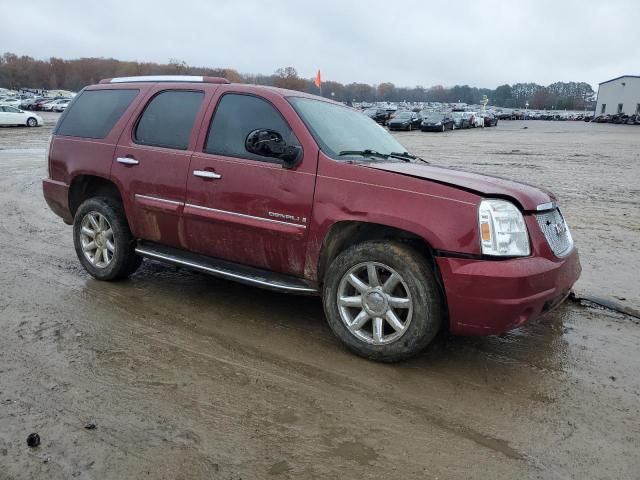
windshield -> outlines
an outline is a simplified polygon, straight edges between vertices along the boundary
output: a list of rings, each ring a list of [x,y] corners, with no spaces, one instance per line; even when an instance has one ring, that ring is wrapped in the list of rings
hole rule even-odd
[[[412,113],[410,112],[400,112],[396,114],[394,118],[403,119],[410,118],[412,117]]]
[[[386,155],[395,152],[403,152],[407,150],[397,140],[382,127],[372,120],[350,108],[323,101],[299,97],[290,97],[288,100],[306,125],[323,152],[333,158],[339,158],[340,152],[370,150]]]
[[[366,115],[370,115],[368,116],[375,115],[377,113],[377,109],[367,109],[362,112]]]
[[[444,117],[444,115],[443,114],[433,113],[429,113],[425,119],[425,120],[430,121],[441,121]]]

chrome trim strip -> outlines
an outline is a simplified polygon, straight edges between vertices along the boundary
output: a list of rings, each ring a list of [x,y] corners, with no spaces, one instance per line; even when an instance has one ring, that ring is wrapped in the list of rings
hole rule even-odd
[[[217,209],[187,203],[184,207],[191,207],[208,211],[219,213],[227,214],[244,218],[259,220],[266,222],[285,225],[290,226],[301,228],[307,228],[307,225],[293,223],[277,220],[249,215],[240,213]]]
[[[112,78],[109,83],[120,83],[143,82],[168,82],[172,81],[179,82],[204,82],[203,76],[183,75],[152,75],[150,76],[138,76],[120,77]]]
[[[162,198],[145,195],[139,194],[135,194],[135,197],[144,199],[156,201],[163,202],[175,205],[183,205],[183,202],[176,201]]]
[[[557,203],[552,201],[553,202],[549,202],[537,205],[536,210],[539,211],[549,210],[554,209],[557,207]]]
[[[313,293],[317,293],[317,290],[310,287],[304,287],[290,286],[282,284],[274,283],[248,276],[210,267],[178,258],[173,256],[165,255],[156,252],[150,251],[140,247],[136,247],[135,252],[141,255],[189,267],[208,272],[213,274],[232,279],[245,281],[256,285],[260,285],[285,291],[291,291]]]

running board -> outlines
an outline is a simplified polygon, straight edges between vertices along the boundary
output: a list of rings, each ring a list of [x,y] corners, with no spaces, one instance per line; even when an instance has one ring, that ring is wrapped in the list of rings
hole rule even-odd
[[[236,281],[240,283],[283,292],[311,295],[318,294],[318,290],[310,285],[304,280],[300,278],[231,262],[175,248],[144,241],[139,241],[135,250],[138,255],[161,262],[184,267],[219,277]]]

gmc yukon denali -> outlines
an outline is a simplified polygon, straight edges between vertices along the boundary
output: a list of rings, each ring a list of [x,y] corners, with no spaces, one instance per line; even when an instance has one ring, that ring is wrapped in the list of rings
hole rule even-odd
[[[441,168],[411,154],[375,121],[341,104],[303,93],[261,86],[233,84],[222,78],[186,76],[108,78],[80,91],[58,121],[48,148],[48,178],[43,181],[44,196],[51,209],[73,228],[73,239],[78,258],[90,276],[107,281],[126,278],[140,266],[143,257],[282,292],[321,295],[328,324],[340,340],[356,354],[379,361],[398,361],[420,352],[442,328],[461,335],[491,335],[513,329],[546,312],[564,300],[581,272],[578,255],[555,196],[545,190],[505,179]]]

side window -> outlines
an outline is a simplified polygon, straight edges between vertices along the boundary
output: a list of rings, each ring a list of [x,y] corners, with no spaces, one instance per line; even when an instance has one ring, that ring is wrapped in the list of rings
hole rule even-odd
[[[99,139],[106,137],[110,131],[140,91],[136,89],[101,89],[83,91],[72,104],[72,108],[65,111],[54,133],[62,135]]]
[[[247,136],[256,129],[268,129],[276,131],[281,134],[287,145],[300,145],[291,129],[282,116],[270,103],[263,99],[250,95],[228,93],[223,95],[215,111],[205,145],[204,152],[268,162],[280,162],[278,160],[253,154],[246,150],[245,143]]]
[[[134,134],[134,141],[139,144],[186,150],[196,116],[205,94],[200,91],[164,91],[153,97],[146,107],[137,124]]]

